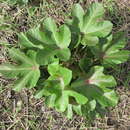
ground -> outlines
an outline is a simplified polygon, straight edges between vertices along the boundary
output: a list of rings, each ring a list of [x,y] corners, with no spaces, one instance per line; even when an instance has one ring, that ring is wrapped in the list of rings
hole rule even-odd
[[[8,80],[0,76],[0,130],[100,130],[130,130],[130,89],[129,85],[130,75],[130,59],[128,62],[121,65],[120,67],[120,71],[114,73],[114,75],[118,81],[118,85],[116,89],[120,97],[120,100],[118,106],[114,108],[110,108],[108,113],[106,113],[105,117],[101,119],[102,118],[95,119],[90,125],[83,117],[75,116],[72,120],[68,120],[65,116],[59,113],[52,109],[47,108],[44,104],[44,99],[37,100],[32,96],[33,90],[24,90],[20,93],[12,91],[10,87],[11,80]],[[103,3],[106,10],[106,17],[104,18],[111,20],[114,25],[113,32],[123,31],[127,31],[127,43],[126,49],[130,49],[130,38],[129,40],[130,32],[130,1],[128,0],[76,0],[63,0],[65,1],[59,0],[36,0],[31,2],[27,5],[11,4],[4,0],[0,0],[0,64],[9,60],[8,55],[6,50],[6,46],[17,46],[18,37],[17,39],[17,33],[26,31],[26,30],[39,24],[44,19],[49,16],[51,16],[56,20],[58,24],[64,23],[65,18],[69,16],[72,5],[77,2],[80,2],[83,7],[87,8],[92,1],[99,1]]]

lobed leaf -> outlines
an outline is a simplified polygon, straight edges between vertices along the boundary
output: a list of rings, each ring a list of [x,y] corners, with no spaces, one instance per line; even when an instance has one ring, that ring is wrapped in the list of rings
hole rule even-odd
[[[126,50],[122,50],[125,46],[126,45],[124,33],[120,32],[118,33],[114,35],[113,34],[113,39],[111,34],[110,36],[106,38],[105,42],[101,44],[97,44],[95,47],[91,48],[92,51],[96,58],[98,58],[102,63],[104,65],[107,67],[113,67],[118,64],[120,64],[128,60],[130,53],[130,51]]]
[[[78,4],[74,5],[73,10],[72,8],[72,13],[73,19],[68,21],[67,24],[69,25],[72,32],[73,33],[72,36],[73,37],[77,34],[82,36],[81,44],[82,43],[84,45],[93,46],[97,44],[98,42],[98,38],[100,37],[104,37],[108,35],[111,32],[112,28],[112,23],[109,21],[105,21],[101,20],[104,14],[104,9],[102,5],[103,4],[97,3],[96,2],[92,4],[88,10],[87,13],[84,13],[84,11],[80,5]]]
[[[35,87],[38,80],[40,76],[39,66],[34,59],[36,56],[36,52],[32,51],[29,51],[28,54],[30,56],[28,56],[21,52],[17,49],[14,49],[14,48],[10,50],[10,52],[11,56],[17,60],[19,62],[15,65],[9,65],[11,64],[4,65],[0,65],[0,73],[4,75],[3,76],[14,78],[18,77],[18,81],[17,79],[13,87],[14,90],[19,91],[23,88],[26,87],[30,88]]]
[[[71,84],[71,88],[75,90],[77,92],[85,96],[90,101],[90,100],[94,100],[100,104],[101,105],[105,107],[110,106],[114,106],[116,105],[118,101],[118,97],[116,93],[115,94],[114,90],[111,90],[111,87],[113,87],[117,84],[116,83],[115,79],[111,76],[103,74],[103,67],[99,66],[94,66],[87,75],[87,80],[84,76],[83,78],[76,81]],[[93,104],[90,103],[89,105],[91,108],[93,112],[94,107],[95,109],[95,101],[94,104]],[[92,106],[90,105],[94,105],[94,106]],[[90,111],[90,108],[89,109]]]
[[[100,66],[95,66],[90,70],[90,74],[92,71],[93,74],[91,76],[86,82],[88,82],[88,84],[92,84],[97,86],[105,88],[103,87],[109,87],[110,88],[116,86],[116,82],[113,76],[105,75],[103,74],[103,70],[104,68]]]

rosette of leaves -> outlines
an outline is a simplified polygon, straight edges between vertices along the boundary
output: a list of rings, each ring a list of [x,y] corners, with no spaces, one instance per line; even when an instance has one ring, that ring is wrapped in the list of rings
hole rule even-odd
[[[35,97],[40,98],[45,97],[45,102],[48,106],[56,109],[57,111],[66,113],[68,118],[72,118],[74,112],[78,114],[90,118],[101,113],[108,107],[116,105],[118,101],[118,97],[114,89],[117,84],[113,76],[109,75],[106,69],[105,71],[104,68],[113,66],[125,62],[128,58],[130,52],[126,50],[122,50],[125,46],[125,40],[122,32],[114,35],[110,34],[112,27],[111,22],[102,20],[104,12],[102,5],[98,3],[95,3],[90,6],[86,14],[79,4],[76,4],[72,10],[72,14],[73,18],[68,22],[69,26],[65,25],[57,26],[54,20],[50,18],[45,19],[41,25],[32,29],[25,33],[19,33],[19,41],[20,49],[9,49],[9,53],[13,60],[12,64],[2,64],[0,67],[0,73],[7,77],[12,78],[16,78],[16,83],[14,83],[14,90],[18,91],[25,87],[28,88],[36,87],[36,92]],[[79,55],[78,59],[72,58]],[[81,43],[83,45],[76,46]]]
[[[67,24],[68,24],[72,32],[72,47],[74,47],[81,43],[83,45],[93,46],[97,44],[98,44],[99,40],[100,37],[104,37],[108,35],[111,32],[112,28],[112,23],[109,21],[103,20],[104,12],[105,12],[103,7],[102,4],[98,3],[93,3],[87,11],[87,12],[84,11],[82,7],[78,4],[75,4],[73,8],[72,9],[72,19],[68,20],[67,19]]]
[[[37,49],[38,53],[37,54],[37,62],[41,65],[46,65],[54,61],[55,61],[55,57],[59,58],[61,61],[65,61],[69,60],[71,53],[69,48],[68,47],[70,43],[71,39],[71,33],[69,29],[66,25],[62,25],[58,28],[54,20],[50,18],[46,18],[48,19],[45,19],[42,25],[28,31],[26,34],[22,33],[19,36],[19,41],[20,45],[24,46],[26,48],[33,48]]]

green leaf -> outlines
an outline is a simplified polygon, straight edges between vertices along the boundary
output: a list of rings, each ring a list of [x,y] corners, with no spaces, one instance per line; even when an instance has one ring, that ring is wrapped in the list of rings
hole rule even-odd
[[[66,25],[63,25],[58,28],[54,20],[50,18],[46,18],[43,23],[43,27],[41,26],[39,26],[35,28],[31,29],[26,33],[21,33],[19,36],[19,41],[20,45],[21,45],[27,48],[36,49],[38,50],[37,59],[38,64],[43,65],[47,65],[51,63],[55,60],[55,56],[61,60],[61,61],[65,61],[69,60],[71,54],[69,49],[68,48],[69,45],[71,40],[71,33],[69,29]]]
[[[48,68],[47,68],[50,75],[53,76],[54,75],[58,72],[60,65],[59,66],[59,61],[58,60],[48,65]]]
[[[83,46],[84,45],[87,46],[85,45],[92,46],[96,46],[94,45],[98,44],[99,40],[98,37],[94,36],[85,35],[82,40],[81,42]]]
[[[113,67],[117,64],[120,64],[128,60],[130,53],[130,51],[126,50],[121,50],[125,47],[126,43],[125,37],[124,33],[120,32],[118,33],[113,35],[113,37],[112,39],[112,35],[111,35],[105,39],[104,39],[103,43],[97,44],[95,47],[91,48],[92,52],[95,56],[96,58],[100,58],[99,59],[103,64],[106,67]]]
[[[89,106],[89,111],[94,111],[96,107],[96,101],[94,100],[90,100],[92,101],[89,101],[87,105]]]
[[[37,99],[39,99],[43,97],[45,91],[46,90],[42,89],[38,91],[37,91],[35,95],[33,96]]]
[[[62,49],[57,49],[45,48],[43,49],[38,51],[37,56],[37,63],[41,65],[47,65],[55,61],[56,60],[55,56],[57,56],[57,58],[58,58],[62,61],[66,61],[70,59],[71,53],[69,49],[68,48]]]
[[[80,69],[84,72],[84,71],[87,72],[88,72],[90,68],[93,64],[92,59],[90,58],[85,57],[83,58],[79,61],[79,65]]]
[[[19,80],[16,81],[14,87],[13,85],[13,90],[18,91],[20,91],[25,85],[26,87],[26,83],[27,84],[29,80],[30,80],[35,83],[35,81],[32,81],[32,77],[34,79],[32,75],[34,73],[30,72],[28,73],[24,76],[24,77]],[[35,87],[31,85],[37,85],[35,84],[34,84],[30,82],[29,82],[30,86],[29,85],[30,88]],[[36,80],[37,80],[37,79],[36,78]]]
[[[64,49],[60,49],[56,52],[56,56],[62,61],[66,61],[70,59],[71,53],[69,49],[70,48],[66,48]]]
[[[43,49],[43,45],[41,44],[44,44],[42,40],[42,36],[41,38],[40,33],[39,26],[36,28],[30,29],[28,32],[24,33],[23,32],[18,35],[18,40],[19,44],[23,46],[23,47],[30,48],[34,48]]]
[[[62,92],[62,88],[63,89],[59,81],[51,79],[47,79],[44,83],[44,85],[41,90],[40,90],[36,93],[36,97],[37,95],[44,96],[52,96],[50,95],[55,94],[57,96],[61,96]],[[42,90],[42,94],[41,92]]]
[[[47,31],[49,32],[46,34],[50,35],[50,39],[52,39],[57,46],[61,49],[66,48],[69,46],[71,39],[71,33],[68,27],[65,25],[60,26],[59,29],[57,28],[56,24],[53,19],[49,18],[45,19],[45,20],[43,24],[43,26],[46,32]]]
[[[70,23],[74,26],[76,26],[77,29],[77,27],[81,28],[83,24],[83,18],[84,14],[85,14],[83,9],[79,4],[75,4],[72,9],[72,15],[74,18],[72,22],[74,23]]]
[[[101,37],[105,37],[106,36],[111,32],[112,28],[112,23],[109,21],[105,21],[101,22],[98,22],[87,28],[87,29],[84,33],[87,35],[96,36]]]
[[[102,95],[104,96],[100,96],[98,99],[98,101],[102,106],[106,107],[107,106],[116,106],[118,102],[118,97],[116,93],[115,93],[113,89],[112,91],[106,92]]]
[[[88,100],[87,98],[80,94],[74,91],[70,90],[64,90],[63,92],[62,90],[62,95],[57,99],[56,104],[56,109],[61,112],[64,112],[67,108],[69,101],[69,97],[73,97],[76,101],[77,103],[81,105],[85,104]]]
[[[89,101],[91,100],[95,100],[94,103],[90,104],[92,103],[89,104],[88,102],[89,106],[88,105],[89,111],[91,110],[92,112],[95,107],[95,101],[99,103],[102,107],[106,107],[113,106],[117,105],[118,101],[118,97],[116,93],[115,94],[114,90],[109,89],[105,89],[92,85],[90,85],[86,84],[84,80],[78,80],[80,81],[76,81],[76,83],[74,83],[71,85],[74,90],[82,95],[84,95]]]
[[[56,96],[57,95],[53,94],[52,95],[46,98],[45,102],[48,107],[53,108],[55,105]]]
[[[130,51],[126,50],[121,50],[119,49],[123,49],[126,44],[125,35],[121,32],[118,33],[113,36],[113,40],[111,41],[109,41],[103,46],[104,50],[103,60],[103,64],[112,66],[116,64],[120,64],[127,61],[129,57],[130,53]]]
[[[52,49],[48,48],[44,48],[43,50],[39,50],[37,54],[37,63],[41,65],[47,65],[53,62],[55,59],[54,57],[56,53],[56,50],[52,51]]]
[[[57,39],[55,38],[57,30],[57,26],[55,22],[52,18],[48,17],[50,18],[46,18],[44,21],[43,26],[44,24],[44,29],[45,29],[53,33],[54,39]]]
[[[129,57],[130,53],[130,51],[124,50],[120,51],[119,51],[107,54],[103,57],[103,64],[107,66],[108,65],[114,66],[116,64],[120,64],[126,62]]]
[[[31,29],[27,32],[25,33],[21,33],[19,36],[19,41],[20,45],[25,46],[23,47],[34,49],[38,49],[37,60],[37,62],[41,65],[46,65],[52,62],[53,62],[55,56],[57,56],[60,60],[65,61],[69,60],[71,54],[69,49],[68,48],[69,45],[71,40],[71,33],[69,29],[66,25],[63,25],[58,28],[54,20],[50,18],[44,19],[43,26],[39,26],[35,28]]]
[[[26,55],[18,50],[13,48],[14,49],[9,50],[10,54],[18,63],[19,64],[13,65],[8,64],[4,65],[0,65],[0,73],[2,73],[4,77],[5,76],[13,78],[18,77],[18,81],[17,79],[13,87],[14,90],[19,91],[23,88],[26,87],[30,88],[35,87],[38,80],[40,76],[39,66],[36,62],[35,60],[36,56],[36,52],[32,51],[28,51],[28,53]]]
[[[69,103],[69,99],[67,93],[63,92],[62,91],[62,95],[56,100],[55,105],[56,110],[60,112],[64,112],[67,108]]]
[[[31,65],[35,64],[33,62],[32,64],[32,59],[28,57],[22,52],[17,49],[13,48],[9,50],[9,55],[10,55],[12,59],[16,60],[17,62],[24,63]],[[36,53],[35,52],[35,54],[36,54]]]
[[[110,106],[115,106],[117,104],[118,100],[118,99],[117,95],[111,87],[114,87],[116,84],[116,82],[113,76],[103,74],[103,67],[99,66],[94,66],[87,75],[86,78],[84,75],[81,79],[77,80],[71,84],[71,88],[75,91],[88,98],[88,103],[87,101],[88,111],[93,111],[96,107],[97,101],[101,106],[105,107]],[[91,101],[93,102],[90,102]]]
[[[68,104],[67,111],[67,118],[72,119],[73,113],[72,109],[72,105],[70,104]]]
[[[72,90],[68,90],[69,88],[69,86],[68,86],[72,78],[72,71],[66,68],[61,66],[58,61],[56,61],[49,65],[48,66],[48,71],[50,75],[50,77],[45,81],[44,86],[41,90],[40,89],[36,95],[36,97],[48,96],[47,101],[48,101],[50,106],[51,106],[50,98],[51,99],[53,98],[49,96],[53,96],[52,95],[54,94],[56,96],[54,105],[52,105],[53,106],[55,107],[57,111],[62,112],[66,111],[67,107],[70,111],[71,108],[68,108],[69,102],[70,102],[70,98],[72,97],[76,103],[81,105],[85,104],[88,100],[87,98],[79,93],[76,92]]]
[[[107,87],[110,88],[116,86],[116,82],[113,76],[108,75],[104,75],[103,72],[104,68],[100,66],[96,66],[91,69],[90,74],[92,71],[93,74],[91,76],[86,82],[88,82],[88,84],[92,84],[103,88]]]
[[[81,105],[73,105],[73,109],[76,113],[77,114],[81,116],[82,116],[82,114]]]
[[[112,23],[108,21],[101,21],[101,23],[98,19],[102,17],[104,14],[104,9],[102,5],[103,4],[97,3],[93,3],[91,7],[89,8],[87,12],[88,12],[84,17],[84,23],[82,27],[81,32],[85,34],[87,38],[87,35],[92,36],[94,36],[95,42],[95,40],[98,41],[97,38],[98,37],[104,37],[106,36],[111,32],[112,28]],[[90,37],[89,40],[90,42]]]
[[[58,80],[62,83],[63,86],[67,86],[70,82],[72,78],[72,71],[64,67],[62,67],[58,64],[53,63],[49,65],[48,66],[48,71],[52,77],[49,78],[53,79]]]
[[[28,0],[22,0],[23,3],[26,4],[28,3]]]
[[[12,78],[16,77],[19,73],[19,71],[24,71],[25,69],[25,68],[21,66],[22,67],[18,67],[10,64],[4,64],[0,65],[0,73],[2,73],[5,77]]]
[[[81,35],[72,33],[71,38],[71,42],[69,48],[72,49],[78,47],[79,44],[80,46],[81,40]]]
[[[62,25],[61,27],[60,25],[59,31],[57,35],[58,35],[57,39],[58,39],[56,43],[58,47],[62,48],[60,49],[67,48],[69,46],[71,39],[71,33],[69,29],[66,25]]]
[[[88,10],[85,14],[82,8],[79,4],[74,5],[73,9],[72,10],[72,19],[70,20],[68,20],[67,24],[68,24],[72,32],[72,38],[73,40],[76,35],[81,35],[81,42],[83,45],[94,46],[98,43],[100,37],[105,37],[111,32],[112,28],[112,23],[109,21],[105,21],[101,20],[104,14],[104,9],[102,5],[102,4],[96,2],[92,4]]]
[[[88,99],[82,95],[74,91],[70,90],[67,90],[63,92],[67,93],[68,96],[74,97],[77,103],[81,105],[85,104],[86,102],[87,104]]]
[[[112,35],[114,36],[111,35],[106,38],[107,39],[106,43],[103,44],[103,51],[109,51],[107,50],[112,51],[113,49],[116,50],[123,49],[125,47],[126,43],[125,33],[123,32],[119,32],[114,34]]]
[[[81,31],[85,33],[86,32],[88,32],[86,31],[96,23],[98,22],[97,19],[101,18],[104,14],[104,9],[102,5],[103,4],[97,3],[93,3],[90,7],[85,15],[83,20],[84,22],[83,27],[82,25]]]

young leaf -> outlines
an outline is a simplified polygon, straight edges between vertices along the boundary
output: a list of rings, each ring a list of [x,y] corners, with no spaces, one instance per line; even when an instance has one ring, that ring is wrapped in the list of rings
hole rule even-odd
[[[50,77],[46,80],[43,88],[37,93],[35,97],[47,96],[47,100],[46,101],[48,102],[49,106],[55,107],[57,111],[62,112],[66,111],[68,108],[69,110],[68,106],[70,103],[70,99],[72,96],[76,103],[81,105],[85,104],[88,100],[86,97],[72,90],[69,90],[69,86],[68,86],[72,78],[72,71],[66,68],[61,66],[58,61],[57,61],[49,65],[48,66],[48,71],[50,75]],[[50,99],[52,99],[52,95],[55,95],[55,101],[53,100]],[[54,101],[55,103],[52,102],[55,105],[51,105],[51,102],[52,101]]]
[[[16,65],[9,65],[11,64],[4,65],[0,65],[0,73],[1,73],[6,76],[8,77],[12,77],[13,78],[17,77],[19,78],[15,83],[13,87],[14,90],[19,91],[23,88],[26,87],[30,88],[35,87],[38,80],[40,76],[39,66],[36,62],[35,60],[36,56],[36,52],[32,51],[28,51],[28,53],[26,55],[18,50],[13,48],[14,49],[9,50],[11,56],[15,59],[16,59],[17,63]]]
[[[48,71],[52,77],[49,78],[52,79],[58,80],[64,85],[62,86],[67,86],[70,82],[72,78],[72,71],[64,67],[61,67],[59,64],[53,63],[49,65],[48,66]]]

